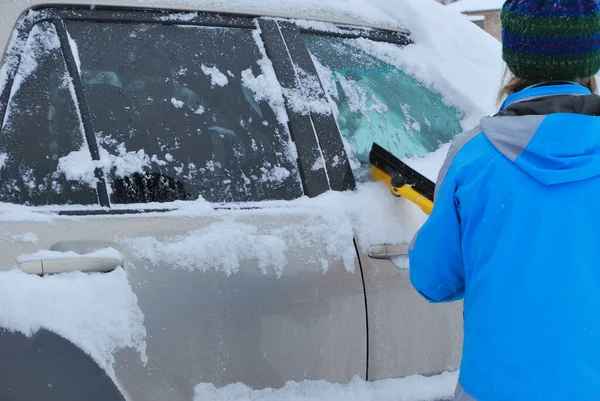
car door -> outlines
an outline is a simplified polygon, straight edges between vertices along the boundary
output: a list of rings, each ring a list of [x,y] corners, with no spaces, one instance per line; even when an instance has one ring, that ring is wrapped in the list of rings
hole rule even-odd
[[[328,99],[336,111],[335,117],[353,164],[354,174],[360,183],[370,182],[369,153],[374,142],[386,148],[396,156],[406,161],[435,181],[447,145],[461,129],[460,118],[463,114],[456,108],[448,105],[452,99],[445,99],[404,71],[402,47],[413,46],[405,35],[398,33],[363,31],[340,34],[339,28],[318,30],[304,27],[302,37],[311,54]],[[387,220],[376,235],[365,236],[357,235],[358,248],[364,276],[369,328],[369,379],[374,380],[408,375],[416,373],[431,374],[459,368],[462,343],[462,305],[458,303],[450,305],[430,305],[419,296],[410,284],[407,251],[412,236],[427,216],[404,200],[398,200],[387,216]],[[380,201],[380,207],[384,208],[385,201]]]
[[[51,9],[30,13],[18,26],[12,53],[5,56],[7,78],[0,90],[0,202],[0,348],[14,347],[18,364],[2,358],[0,371],[17,381],[0,381],[0,398],[82,399],[75,387],[61,382],[61,366],[71,366],[72,379],[96,389],[101,378],[75,350],[64,354],[62,360],[49,349],[63,338],[83,351],[111,380],[127,400],[190,400],[195,385],[205,381],[220,386],[241,382],[256,388],[279,387],[289,380],[322,379],[343,383],[355,375],[366,377],[367,355],[366,311],[363,284],[351,228],[344,225],[344,215],[319,208],[298,199],[323,194],[331,185],[311,121],[298,111],[285,106],[289,96],[284,73],[273,68],[292,61],[269,33],[270,22],[251,18],[92,8],[84,10]],[[55,362],[29,376],[28,365],[40,363],[40,352]],[[39,272],[62,274],[38,277]]]

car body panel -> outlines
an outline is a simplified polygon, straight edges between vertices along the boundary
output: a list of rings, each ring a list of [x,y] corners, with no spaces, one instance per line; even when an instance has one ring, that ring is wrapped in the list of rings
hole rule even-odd
[[[207,266],[174,267],[165,261],[154,263],[140,255],[129,241],[141,238],[156,238],[160,241],[179,241],[192,233],[223,221],[217,214],[216,218],[151,216],[58,218],[49,222],[0,223],[0,232],[8,232],[17,236],[35,233],[38,243],[5,241],[0,243],[0,252],[5,260],[16,260],[19,256],[50,248],[59,241],[71,241],[75,244],[89,241],[118,249],[125,257],[125,271],[144,318],[148,363],[144,364],[136,349],[124,349],[116,355],[115,378],[122,390],[134,400],[190,400],[193,396],[193,387],[204,381],[220,386],[240,381],[254,388],[281,387],[289,380],[324,379],[335,382],[346,382],[356,375],[366,378],[366,325],[364,295],[360,268],[357,261],[353,272],[348,272],[341,261],[330,258],[326,273],[320,260],[328,258],[323,248],[314,247],[310,249],[294,248],[291,241],[286,255],[287,263],[280,277],[272,270],[263,273],[254,260],[241,260],[239,271],[228,276],[224,271],[216,271]],[[238,211],[233,219],[234,223],[261,229],[270,226],[285,226],[293,230],[300,230],[314,217],[301,214],[288,216],[266,210],[259,213]],[[200,248],[210,235],[195,235]],[[186,259],[193,263],[193,255],[185,255]],[[227,241],[226,231],[221,240]]]
[[[364,277],[368,310],[369,344],[369,380],[376,380],[407,376],[418,372],[425,375],[437,374],[441,371],[454,371],[458,369],[462,352],[462,303],[432,305],[426,301],[415,291],[410,282],[409,271],[395,266],[390,260],[370,258],[366,252],[361,252],[360,256]]]

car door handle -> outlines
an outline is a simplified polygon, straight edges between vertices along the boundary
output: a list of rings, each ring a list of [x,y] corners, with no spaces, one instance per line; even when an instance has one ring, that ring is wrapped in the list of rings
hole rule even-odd
[[[391,259],[395,257],[404,256],[408,256],[409,244],[383,244],[369,247],[367,254],[370,258],[377,259]]]
[[[79,271],[80,272],[109,272],[114,270],[119,267],[124,265],[124,261],[122,256],[116,249],[109,248],[85,254],[79,254],[71,252],[41,251],[31,255],[25,255],[17,259],[17,265],[23,272],[40,275],[64,273]]]

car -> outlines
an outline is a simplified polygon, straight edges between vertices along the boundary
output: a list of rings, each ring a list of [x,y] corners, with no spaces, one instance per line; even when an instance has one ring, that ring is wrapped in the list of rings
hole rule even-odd
[[[451,139],[490,107],[472,98],[477,91],[489,95],[498,58],[493,40],[463,17],[450,15],[440,5],[360,0],[369,9],[355,10],[339,2],[307,1],[303,8],[292,2],[116,0],[85,1],[61,0],[50,5],[41,0],[16,0],[0,3],[0,50],[6,49],[0,67],[0,348],[0,400],[193,400],[195,385],[242,383],[255,389],[279,388],[289,381],[321,380],[343,384],[355,376],[371,380],[453,371],[459,368],[462,338],[462,305],[430,305],[412,289],[406,264],[408,243],[426,216],[406,200],[394,198],[383,184],[369,180],[368,152],[375,141],[415,167],[427,164],[433,181]],[[405,28],[418,18],[406,13],[405,25],[397,15],[427,7],[431,23],[461,28],[453,39],[443,30],[434,38]]]

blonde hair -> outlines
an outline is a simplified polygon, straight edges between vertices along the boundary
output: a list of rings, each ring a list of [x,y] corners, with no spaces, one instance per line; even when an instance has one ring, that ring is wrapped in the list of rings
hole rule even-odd
[[[498,105],[502,104],[505,98],[530,86],[544,82],[548,82],[543,80],[539,80],[525,79],[514,76],[508,67],[506,67],[503,75],[501,88],[497,99]],[[587,87],[594,94],[598,93],[598,86],[596,76],[584,78],[573,80],[576,82]]]

